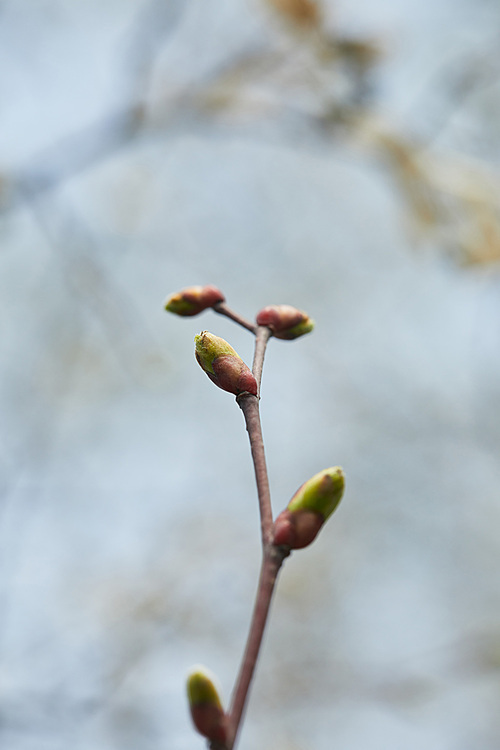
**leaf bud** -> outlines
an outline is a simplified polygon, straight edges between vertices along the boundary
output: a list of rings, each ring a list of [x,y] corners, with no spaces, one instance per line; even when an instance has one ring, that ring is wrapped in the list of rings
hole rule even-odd
[[[206,331],[202,331],[199,335],[195,335],[195,355],[198,362],[209,378],[220,388],[236,395],[247,392],[257,396],[257,383],[254,376],[248,367],[231,346],[225,340]]]
[[[342,498],[345,484],[343,470],[339,467],[331,467],[316,474],[299,488],[290,501],[286,509],[280,513],[275,522],[273,542],[278,546],[287,546],[293,549],[299,549],[307,546],[314,540],[324,523],[334,511]]]
[[[256,321],[258,325],[267,326],[276,338],[291,340],[296,338],[309,332],[314,328],[314,321],[304,312],[296,308],[289,305],[272,305],[264,308],[257,314]]]
[[[165,310],[180,316],[193,316],[198,314],[206,309],[213,307],[216,303],[225,301],[224,295],[215,286],[209,285],[204,286],[194,286],[186,288],[179,292],[175,293],[168,298],[165,304]]]
[[[214,683],[215,677],[203,666],[198,666],[193,668],[188,676],[187,685],[187,691],[190,711],[193,722],[198,732],[209,740],[225,744],[227,736],[227,721],[217,689]]]

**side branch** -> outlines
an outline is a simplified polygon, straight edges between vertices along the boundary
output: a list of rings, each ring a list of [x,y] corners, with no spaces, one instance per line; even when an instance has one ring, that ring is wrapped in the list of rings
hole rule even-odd
[[[255,334],[257,329],[257,326],[235,312],[224,303],[226,302],[218,302],[211,307],[217,313],[225,316],[251,332]]]

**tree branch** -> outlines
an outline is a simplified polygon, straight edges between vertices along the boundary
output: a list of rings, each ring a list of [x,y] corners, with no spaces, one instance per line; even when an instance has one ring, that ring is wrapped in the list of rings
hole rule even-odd
[[[228,729],[227,750],[232,750],[235,744],[247,701],[250,687],[255,671],[257,663],[278,573],[283,561],[291,552],[287,549],[273,545],[273,520],[269,484],[259,410],[259,397],[248,393],[243,393],[237,397],[237,401],[244,415],[250,442],[257,486],[261,523],[262,551],[262,560],[259,581],[253,613],[246,645],[239,672],[235,685],[230,709],[228,715]],[[265,353],[268,340],[272,335],[270,329],[264,326],[257,326],[254,331],[256,335],[254,358],[252,370],[257,381],[259,393]]]
[[[272,541],[273,523],[269,484],[259,410],[259,402],[258,397],[246,392],[239,395],[236,399],[243,412],[249,437],[254,468],[257,487],[261,522],[261,534],[263,547]]]
[[[260,398],[260,388],[262,376],[263,365],[267,344],[272,334],[271,330],[265,326],[257,326],[255,331],[256,337],[253,363],[252,370],[254,376],[257,382],[258,390],[258,395]]]
[[[257,330],[257,326],[252,323],[231,309],[223,302],[218,302],[211,308],[217,313],[223,315],[255,334]]]
[[[238,677],[235,686],[229,716],[227,750],[232,750],[235,744],[248,697],[249,690],[256,666],[278,573],[285,557],[290,554],[289,550],[268,543],[264,549],[261,570],[256,598],[247,642]]]

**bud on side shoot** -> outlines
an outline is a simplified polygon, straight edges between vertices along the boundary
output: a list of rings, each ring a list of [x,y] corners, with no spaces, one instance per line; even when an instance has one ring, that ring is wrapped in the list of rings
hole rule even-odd
[[[246,391],[257,396],[257,383],[251,371],[231,346],[225,340],[206,331],[202,331],[199,335],[195,336],[195,355],[198,362],[209,378],[220,388],[237,395]]]
[[[206,669],[200,666],[192,669],[187,679],[187,689],[190,711],[193,722],[198,732],[209,740],[224,744],[226,740],[226,718],[219,695],[214,683],[214,676]]]
[[[198,314],[206,309],[213,307],[216,303],[225,301],[224,295],[215,286],[209,285],[204,286],[194,286],[186,288],[181,291],[170,296],[165,303],[165,310],[181,316],[193,316]]]
[[[338,505],[342,497],[344,489],[344,475],[340,467],[332,467],[316,474],[299,488],[290,501],[286,509],[277,517],[274,527],[274,544],[279,546],[284,545],[294,549],[300,549],[310,544],[315,538],[324,523],[334,511]]]
[[[292,340],[309,332],[314,328],[314,321],[304,312],[294,307],[287,305],[272,305],[262,309],[257,315],[256,320],[258,325],[269,327],[276,338]]]

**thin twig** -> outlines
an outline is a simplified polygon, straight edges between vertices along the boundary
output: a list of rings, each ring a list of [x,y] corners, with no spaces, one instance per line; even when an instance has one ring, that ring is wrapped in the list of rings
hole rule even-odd
[[[245,650],[233,693],[231,705],[228,716],[228,729],[227,750],[233,750],[247,701],[250,687],[257,663],[278,572],[289,551],[273,545],[273,520],[269,484],[259,410],[259,397],[245,392],[236,398],[244,415],[250,442],[257,486],[261,523],[262,547],[262,563],[255,603]],[[272,334],[269,328],[262,326],[257,326],[254,331],[256,335],[253,370],[260,392],[263,364],[267,343]]]
[[[256,336],[253,365],[252,366],[252,371],[257,383],[259,397],[260,395],[260,388],[262,376],[262,372],[267,343],[272,335],[271,330],[265,326],[257,326],[255,334]]]
[[[232,750],[235,744],[248,696],[250,686],[255,670],[278,573],[283,561],[290,552],[282,548],[267,544],[264,551],[256,599],[246,646],[240,670],[233,694],[232,702],[229,715],[227,749]]]
[[[223,302],[219,302],[214,305],[212,309],[216,312],[227,317],[256,335],[257,327],[252,323],[232,310]]]
[[[257,487],[260,513],[262,542],[264,546],[272,540],[273,523],[269,484],[259,410],[259,401],[257,397],[246,392],[237,397],[237,401],[244,415],[250,443]]]

